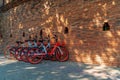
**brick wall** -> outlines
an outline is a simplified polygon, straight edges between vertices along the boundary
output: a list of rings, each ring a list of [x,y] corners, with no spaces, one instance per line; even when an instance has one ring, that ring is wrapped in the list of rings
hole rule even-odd
[[[120,36],[120,14],[119,16],[120,8],[120,1],[118,0],[102,0],[104,1],[98,0],[39,0],[35,1],[32,1],[25,3],[10,10],[6,12],[1,14],[2,15],[1,22],[0,26],[2,27],[1,31],[4,36],[3,37],[3,41],[0,43],[5,45],[13,43],[17,40],[22,40],[22,33],[26,31],[26,40],[28,37],[28,35],[36,34],[39,35],[39,33],[40,29],[44,28],[47,35],[48,34],[55,33],[59,36],[60,40],[64,40],[66,43],[70,53],[70,60],[75,61],[83,62],[84,63],[97,64],[106,65],[119,66],[120,64],[120,51],[119,47],[120,41],[119,42]],[[108,22],[110,26],[110,30],[108,31],[103,31],[102,26],[103,28],[104,21],[108,21]],[[67,28],[68,26],[69,32],[68,34],[64,34],[64,30],[66,26]],[[13,37],[9,39],[9,33],[13,33]]]

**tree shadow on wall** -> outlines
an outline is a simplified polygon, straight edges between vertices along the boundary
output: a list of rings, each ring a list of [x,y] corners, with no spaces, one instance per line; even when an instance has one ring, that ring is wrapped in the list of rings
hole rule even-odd
[[[116,58],[114,57],[110,57],[113,55],[115,56],[120,54],[111,54],[114,53],[120,53],[116,50],[120,48],[118,46],[113,48],[110,47],[113,47],[115,44],[115,40],[111,42],[110,43],[110,39],[109,32],[103,32],[99,30],[98,29],[94,24],[98,25],[97,21],[98,22],[99,22],[104,19],[101,19],[101,14],[105,13],[102,10],[101,12],[96,12],[94,16],[93,14],[91,19],[91,14],[88,14],[92,12],[88,9],[85,7],[90,7],[92,10],[92,6],[91,5],[85,6],[83,8],[78,10],[77,8],[77,5],[75,11],[71,11],[73,10],[71,8],[70,11],[67,11],[71,14],[68,14],[61,10],[62,7],[67,8],[69,7],[65,7],[62,5],[68,5],[69,2],[69,0],[65,0],[68,1],[68,2],[61,3],[62,6],[58,6],[54,6],[49,5],[49,1],[47,0],[44,2],[44,8],[41,9],[40,6],[41,8],[40,4],[37,6],[35,6],[37,4],[31,5],[36,7],[32,7],[33,9],[36,8],[40,8],[41,14],[37,13],[38,14],[33,14],[30,12],[31,14],[29,14],[29,12],[30,11],[28,7],[27,9],[27,5],[29,6],[31,4],[27,4],[26,3],[24,10],[21,6],[21,10],[18,8],[16,12],[21,11],[21,13],[24,12],[24,14],[28,13],[30,17],[30,19],[25,19],[25,17],[23,14],[22,17],[19,15],[17,15],[18,19],[17,21],[19,22],[19,18],[22,23],[24,30],[26,26],[26,28],[26,32],[29,28],[27,26],[31,27],[35,30],[35,28],[34,26],[38,26],[40,23],[40,26],[46,27],[48,29],[47,33],[51,28],[50,32],[54,31],[59,32],[61,36],[58,35],[58,37],[60,37],[66,41],[67,43],[67,47],[71,50],[70,55],[71,55],[71,59],[74,58],[74,60],[84,62],[99,63],[97,64],[104,63],[104,62],[110,64],[108,63],[113,64],[110,62],[113,62],[117,60],[110,61],[110,59]],[[69,34],[68,35],[64,35],[64,28],[67,27],[71,30]],[[51,15],[52,9],[53,7],[55,11],[53,15],[52,13]],[[13,20],[15,19],[14,15],[12,15],[17,13],[12,13],[14,14],[10,14],[13,16]],[[37,16],[31,17],[31,15],[39,15],[40,17]],[[40,20],[42,16],[46,20]],[[100,9],[103,7],[102,3],[98,5],[101,5]],[[76,23],[75,26],[72,26],[72,23]],[[96,19],[93,22],[92,20],[91,22],[92,18]],[[97,10],[95,9],[93,9],[93,13],[94,12]],[[35,20],[35,23],[31,23],[33,19],[34,22]],[[37,31],[32,31],[35,32],[39,33],[40,32],[36,30]],[[79,10],[80,10],[80,13],[76,14]],[[23,24],[27,22],[25,21],[28,21],[28,24]],[[36,27],[36,29],[40,28],[41,27]],[[44,13],[44,15],[40,15],[43,13]],[[97,23],[92,23],[95,21]],[[32,12],[36,12],[38,11],[34,11]],[[83,15],[78,15],[81,14]],[[28,17],[27,15],[25,16]],[[84,14],[83,12],[84,10]],[[14,21],[13,23],[15,23]],[[13,26],[15,26],[14,24]],[[25,20],[22,20],[23,19]],[[104,35],[106,36],[103,36]],[[107,36],[109,37],[106,37]]]

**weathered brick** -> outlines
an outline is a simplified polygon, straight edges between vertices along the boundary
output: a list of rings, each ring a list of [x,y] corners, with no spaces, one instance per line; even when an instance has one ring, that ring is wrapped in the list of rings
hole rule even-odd
[[[105,0],[101,1],[95,0],[89,0],[85,1],[81,0],[42,0],[44,1],[39,0],[37,1],[31,1],[23,4],[11,9],[4,13],[0,13],[0,32],[2,32],[3,36],[3,41],[0,45],[4,45],[3,49],[6,45],[8,43],[10,44],[15,42],[17,40],[22,40],[22,34],[23,30],[26,34],[26,40],[30,34],[35,34],[39,35],[39,30],[43,28],[45,28],[45,30],[46,34],[55,32],[59,37],[60,40],[64,40],[70,53],[70,60],[75,61],[84,62],[82,63],[99,64],[104,64],[112,66],[116,66],[120,65],[120,63],[117,62],[120,61],[119,55],[120,57],[120,51],[119,47],[120,41],[119,42],[120,36],[120,27],[119,20],[120,14],[119,16],[120,8],[120,2],[116,0],[114,0],[114,4],[112,4],[113,0],[109,1]],[[104,29],[102,29],[104,21],[107,18],[110,25],[110,30],[108,31],[101,31]],[[69,32],[68,34],[64,34],[64,28],[68,26]],[[9,33],[13,33],[13,37],[9,39]],[[106,2],[107,6],[103,8],[103,6]],[[107,11],[107,16],[104,15]],[[106,11],[105,10],[104,8],[106,8]]]

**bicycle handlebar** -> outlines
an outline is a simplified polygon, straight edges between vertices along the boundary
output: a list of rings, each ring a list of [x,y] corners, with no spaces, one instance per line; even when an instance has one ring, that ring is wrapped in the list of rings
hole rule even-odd
[[[49,34],[47,39],[40,38],[42,39],[38,40],[40,42],[46,41],[50,42],[50,36]],[[51,38],[54,38],[57,43],[58,39],[58,36],[57,35],[53,35],[55,36]],[[29,42],[30,41],[31,42],[35,42],[33,41],[37,42],[37,40],[25,40],[25,42]],[[16,41],[17,44],[23,44],[24,42],[20,41]]]
[[[25,42],[20,41],[16,41],[17,44],[23,44]]]
[[[37,40],[25,40],[25,42],[30,42],[28,41],[33,42],[35,42],[33,41],[37,42]]]
[[[44,39],[43,38],[42,36],[41,39],[37,41],[41,42],[46,41],[50,42],[50,35],[47,35],[49,36]]]

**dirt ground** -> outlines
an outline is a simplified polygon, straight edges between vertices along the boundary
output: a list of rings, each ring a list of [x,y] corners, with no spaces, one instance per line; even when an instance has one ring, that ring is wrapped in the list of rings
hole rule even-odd
[[[120,80],[120,68],[111,67],[95,65],[89,65],[83,64],[76,62],[72,62],[68,61],[66,62],[62,62],[52,61],[44,60],[40,63],[35,65],[28,63],[27,63],[20,61],[19,62],[15,60],[10,60],[3,57],[5,56],[0,56],[0,80]]]

